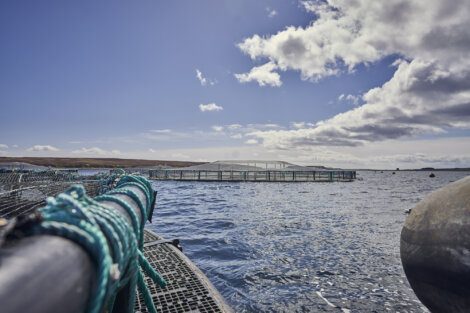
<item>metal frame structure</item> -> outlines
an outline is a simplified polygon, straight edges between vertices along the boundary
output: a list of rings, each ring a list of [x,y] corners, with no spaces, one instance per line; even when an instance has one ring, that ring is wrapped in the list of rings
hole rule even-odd
[[[261,182],[316,182],[353,181],[356,177],[356,172],[349,170],[327,170],[319,168],[299,166],[287,162],[279,161],[245,160],[247,161],[218,161],[211,163],[184,168],[176,168],[153,170],[149,170],[149,178],[156,180],[206,181]]]

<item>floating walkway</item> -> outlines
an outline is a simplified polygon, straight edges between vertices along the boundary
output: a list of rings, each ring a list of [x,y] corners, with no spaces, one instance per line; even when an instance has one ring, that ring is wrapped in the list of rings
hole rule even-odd
[[[349,170],[328,170],[320,168],[300,166],[281,161],[256,161],[221,161],[183,168],[176,168],[153,170],[149,170],[149,178],[156,180],[200,181],[221,181],[244,182],[326,182],[341,181],[343,182],[356,180],[356,172]]]
[[[194,313],[198,312],[203,313],[228,313],[233,312],[216,289],[213,286],[208,279],[176,246],[170,241],[164,240],[156,234],[149,230],[145,230],[144,254],[154,269],[160,273],[167,283],[166,287],[161,287],[154,283],[149,277],[145,277],[147,285],[151,293],[152,299],[158,312],[163,313],[186,312]],[[137,293],[135,309],[135,313],[146,313],[148,312],[141,294]]]

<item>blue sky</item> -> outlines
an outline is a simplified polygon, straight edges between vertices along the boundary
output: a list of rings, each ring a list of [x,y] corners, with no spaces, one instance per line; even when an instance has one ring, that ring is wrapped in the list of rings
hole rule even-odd
[[[436,73],[447,69],[455,78],[467,75],[460,70],[466,64],[451,64],[437,52],[428,57],[421,44],[379,44],[364,21],[360,34],[351,30],[345,17],[333,16],[331,7],[356,20],[346,3],[291,1],[144,1],[5,1],[0,4],[0,102],[3,118],[0,127],[0,154],[16,156],[85,156],[160,159],[212,160],[224,158],[283,158],[294,162],[356,167],[386,167],[392,162],[403,166],[470,166],[469,126],[448,112],[460,109],[467,115],[468,88],[448,95],[457,101],[432,104],[424,111],[409,113],[406,108],[415,107],[425,96],[416,92],[398,104],[386,102],[399,92],[384,85],[405,79],[399,75],[412,75],[430,81],[414,73]],[[369,118],[380,104],[383,116],[390,113],[394,121]],[[349,114],[356,124],[344,124],[338,116],[341,112]],[[358,107],[373,108],[357,117]],[[415,121],[444,116],[431,123]],[[439,146],[455,148],[454,155]],[[396,116],[397,105],[404,114]],[[389,23],[382,26],[391,29],[395,26]],[[370,18],[379,18],[383,11]],[[378,87],[376,95],[369,92]]]

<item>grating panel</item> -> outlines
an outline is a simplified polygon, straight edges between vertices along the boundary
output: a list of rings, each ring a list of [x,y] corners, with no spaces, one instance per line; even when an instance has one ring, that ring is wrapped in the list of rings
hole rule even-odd
[[[162,243],[148,246],[144,248],[144,253],[147,258],[153,267],[159,271],[167,282],[167,286],[162,288],[154,284],[150,278],[146,277],[146,282],[151,292],[154,303],[159,313],[194,312],[208,313],[225,312],[231,312],[224,302],[219,294],[209,282],[207,278],[177,249],[170,244],[166,243]],[[136,312],[144,313],[148,313],[141,295],[137,295],[136,306]],[[146,240],[156,241],[162,239],[152,233],[146,230]]]
[[[145,230],[144,235],[144,244],[160,240],[162,239],[155,234],[149,231]]]

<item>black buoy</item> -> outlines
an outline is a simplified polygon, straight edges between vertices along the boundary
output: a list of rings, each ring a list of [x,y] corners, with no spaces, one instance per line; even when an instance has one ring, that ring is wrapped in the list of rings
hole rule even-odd
[[[392,174],[397,174],[394,172],[392,172]]]
[[[430,178],[434,178],[435,176],[434,172],[433,174],[432,172],[429,176]]]
[[[470,312],[470,175],[430,194],[413,208],[405,223],[401,233],[400,253],[403,267],[411,286],[419,299],[432,312]]]

